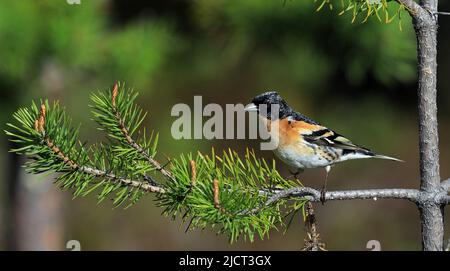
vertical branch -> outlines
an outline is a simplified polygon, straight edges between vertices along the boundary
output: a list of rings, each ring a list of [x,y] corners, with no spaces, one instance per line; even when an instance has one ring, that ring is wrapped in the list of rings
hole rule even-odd
[[[417,39],[418,61],[418,106],[420,165],[420,170],[421,182],[420,189],[425,193],[433,193],[440,189],[439,157],[438,136],[436,87],[437,77],[437,14],[436,16],[438,0],[423,0],[419,2],[423,9],[421,12],[413,16],[413,21]],[[443,207],[424,199],[418,203],[420,212],[422,228],[422,244],[424,250],[443,250],[443,234],[444,230],[443,219]]]
[[[321,242],[319,233],[317,231],[317,225],[316,221],[315,214],[312,203],[309,200],[306,205],[306,218],[305,222],[306,232],[307,235],[305,240],[305,244],[303,248],[304,251],[325,251],[325,244]]]
[[[418,94],[419,126],[420,169],[422,180],[421,189],[430,192],[435,191],[440,184],[439,163],[438,134],[436,89],[437,75],[437,18],[430,14],[427,16],[423,16],[414,20],[414,25],[417,37],[418,61]],[[434,8],[428,5],[429,12],[437,12],[437,1],[422,1],[425,2],[434,2],[436,6]]]

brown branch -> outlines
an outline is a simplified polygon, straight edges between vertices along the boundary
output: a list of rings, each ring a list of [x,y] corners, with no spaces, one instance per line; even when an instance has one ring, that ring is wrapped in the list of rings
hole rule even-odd
[[[96,169],[89,167],[83,166],[78,168],[79,171],[99,177],[107,178],[114,181],[118,181],[125,185],[143,190],[143,191],[155,193],[161,193],[159,194],[165,193],[165,189],[162,187],[149,184],[151,183],[134,180],[133,180],[117,176],[111,173],[107,173],[104,171]]]
[[[79,167],[76,162],[75,162],[62,152],[59,147],[54,144],[50,139],[46,138],[45,140],[47,145],[49,149],[51,149],[53,153],[63,160],[63,162],[71,168],[75,170],[77,170]]]
[[[70,167],[72,170],[82,172],[96,177],[105,178],[122,183],[124,185],[140,189],[147,192],[160,193],[165,193],[165,189],[159,186],[152,185],[148,182],[143,182],[129,179],[118,176],[111,173],[90,167],[84,166],[80,166],[73,160],[68,156],[63,153],[51,140],[47,138],[46,141],[47,145],[52,151],[56,155],[63,160],[64,164]]]

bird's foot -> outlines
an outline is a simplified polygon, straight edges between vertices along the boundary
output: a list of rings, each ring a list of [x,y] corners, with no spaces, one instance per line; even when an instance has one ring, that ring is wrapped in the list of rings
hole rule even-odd
[[[289,178],[290,177],[294,177],[297,181],[298,179],[298,175],[303,171],[299,169],[296,170],[298,171],[294,171],[290,170],[289,171],[291,175],[287,177]]]
[[[327,193],[326,187],[322,187],[321,191],[320,192],[320,201],[322,204],[323,206],[326,201],[326,191]]]
[[[289,170],[289,171],[291,175],[288,177],[295,177],[293,178],[298,179],[298,175],[299,173],[297,170],[296,172]]]

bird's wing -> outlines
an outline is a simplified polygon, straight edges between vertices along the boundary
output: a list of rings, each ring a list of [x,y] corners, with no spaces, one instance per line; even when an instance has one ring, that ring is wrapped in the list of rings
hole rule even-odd
[[[317,129],[308,133],[301,133],[305,141],[318,145],[325,146],[342,149],[344,150],[351,151],[359,152],[363,153],[367,155],[373,155],[373,152],[368,149],[358,146],[345,137],[323,126],[317,126]]]

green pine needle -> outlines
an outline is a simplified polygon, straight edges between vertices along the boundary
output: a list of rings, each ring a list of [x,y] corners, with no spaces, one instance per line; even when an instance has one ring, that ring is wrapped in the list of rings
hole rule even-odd
[[[15,124],[8,123],[6,133],[17,146],[11,151],[29,158],[25,165],[27,172],[34,173],[59,173],[55,183],[64,190],[72,190],[74,197],[83,197],[95,193],[99,202],[109,199],[115,207],[125,205],[125,209],[139,201],[142,196],[151,192],[156,192],[156,204],[163,208],[163,214],[171,218],[180,217],[184,223],[190,220],[188,229],[200,229],[211,228],[219,233],[228,235],[232,243],[242,236],[252,242],[257,236],[261,238],[268,237],[269,231],[284,225],[284,218],[288,213],[302,209],[305,199],[282,199],[270,205],[266,203],[272,191],[299,186],[298,182],[282,178],[276,168],[275,161],[270,162],[256,157],[255,152],[247,150],[243,157],[231,149],[217,156],[213,148],[210,154],[182,154],[170,162],[167,170],[172,174],[171,178],[163,178],[157,182],[155,178],[156,174],[162,173],[159,164],[154,162],[157,151],[158,134],[139,129],[147,114],[136,104],[137,93],[118,83],[112,90],[107,90],[91,95],[93,119],[98,123],[99,129],[107,134],[109,140],[105,143],[90,145],[83,144],[79,139],[79,129],[73,127],[70,119],[63,108],[56,102],[51,104],[46,100],[38,104],[33,102],[30,107],[20,108],[13,114]]]
[[[375,16],[380,22],[389,23],[396,17],[398,17],[400,31],[401,29],[401,18],[400,14],[407,8],[403,4],[396,2],[399,8],[395,10],[389,9],[389,2],[392,0],[314,0],[314,2],[318,4],[316,11],[321,11],[327,5],[331,11],[333,8],[333,3],[339,2],[340,8],[339,16],[349,12],[352,14],[352,23],[359,21],[362,23],[366,22],[370,17]],[[384,21],[380,14],[380,10],[384,17]]]

